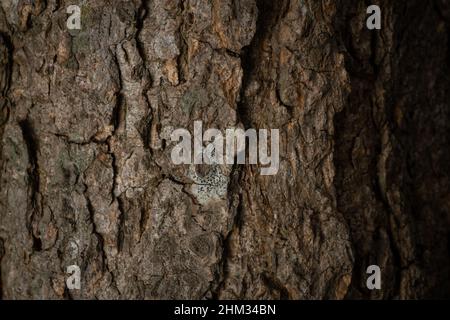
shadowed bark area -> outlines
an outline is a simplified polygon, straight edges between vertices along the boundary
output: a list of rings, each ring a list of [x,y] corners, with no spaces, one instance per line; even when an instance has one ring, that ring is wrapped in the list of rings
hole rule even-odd
[[[366,9],[372,2],[360,0],[218,0],[48,1],[2,0],[0,12],[0,298],[9,299],[203,299],[384,299],[449,298],[450,289],[450,48],[450,5],[447,0],[376,1],[382,11],[382,30],[366,29]],[[205,128],[280,129],[280,167],[277,175],[261,176],[259,165],[174,165],[171,159],[171,129],[185,128],[192,132],[199,119]],[[382,290],[368,291],[366,268],[375,264],[381,267]],[[80,5],[82,30],[68,30],[66,8],[74,3]],[[81,290],[68,290],[66,268],[72,264],[81,268]]]

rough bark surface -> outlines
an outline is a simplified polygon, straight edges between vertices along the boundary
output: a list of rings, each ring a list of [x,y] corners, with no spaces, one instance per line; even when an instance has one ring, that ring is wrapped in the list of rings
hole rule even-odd
[[[382,30],[373,32],[365,28],[367,0],[155,0],[131,1],[1,0],[0,15],[0,299],[44,298],[199,299],[252,299],[435,298],[450,297],[450,2],[446,0],[375,1],[382,8]],[[163,128],[193,128],[194,120],[202,120],[205,127],[222,128],[280,128],[280,171],[274,176],[260,176],[258,166],[174,166],[170,158],[172,144]],[[82,31],[66,29],[66,7],[72,3],[81,6]],[[67,290],[65,282],[67,265],[79,265],[82,272],[82,290]],[[373,263],[382,269],[382,290],[368,291],[366,268]]]

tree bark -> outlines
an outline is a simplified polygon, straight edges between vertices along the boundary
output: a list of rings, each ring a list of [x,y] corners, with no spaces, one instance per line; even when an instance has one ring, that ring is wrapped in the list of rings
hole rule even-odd
[[[1,0],[0,15],[0,298],[9,299],[175,299],[369,299],[449,298],[450,292],[450,45],[450,4],[445,0],[376,1],[382,11],[382,30],[366,29],[368,1],[358,0],[152,0],[134,1]],[[172,144],[164,128],[192,128],[197,119],[210,128],[280,129],[280,169],[275,176],[262,176],[257,165],[211,166],[175,166],[171,160]],[[80,5],[82,30],[68,30],[66,8],[72,4]],[[366,268],[378,264],[382,278],[382,290],[368,290]],[[81,268],[81,290],[68,290],[66,268],[72,264]]]

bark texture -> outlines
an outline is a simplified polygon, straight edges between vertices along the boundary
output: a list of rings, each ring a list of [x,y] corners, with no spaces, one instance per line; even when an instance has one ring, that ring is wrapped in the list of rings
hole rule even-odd
[[[382,30],[369,31],[365,26],[370,1],[356,0],[83,0],[1,0],[0,15],[0,297],[7,299],[41,298],[202,299],[321,299],[368,298],[379,299],[442,298],[450,296],[450,1],[444,0],[374,1],[382,8]],[[274,176],[260,176],[258,166],[175,166],[169,158],[173,144],[163,128],[193,128],[194,120],[202,120],[205,128],[280,128],[280,171]],[[81,31],[66,29],[66,7],[72,3],[81,6]],[[82,290],[68,290],[65,283],[67,266],[76,264],[81,267]],[[375,263],[382,271],[382,290],[368,291],[366,268]]]

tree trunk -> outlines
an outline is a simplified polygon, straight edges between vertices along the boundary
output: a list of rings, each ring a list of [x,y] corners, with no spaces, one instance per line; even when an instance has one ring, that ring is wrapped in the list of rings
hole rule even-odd
[[[42,298],[201,299],[266,299],[441,298],[450,296],[450,4],[444,0],[376,1],[382,12],[382,30],[369,30],[366,26],[368,0],[173,0],[113,1],[1,0],[0,13],[0,297],[6,299]],[[186,128],[192,132],[195,120],[202,120],[204,128],[231,128],[280,129],[280,167],[277,175],[262,176],[258,165],[210,166],[175,165],[170,158],[173,145],[165,132],[171,128]],[[81,7],[81,30],[68,30],[66,8],[73,3]],[[366,268],[377,264],[381,270],[381,290],[368,290]],[[67,266],[78,265],[81,271],[81,289],[67,288]]]

